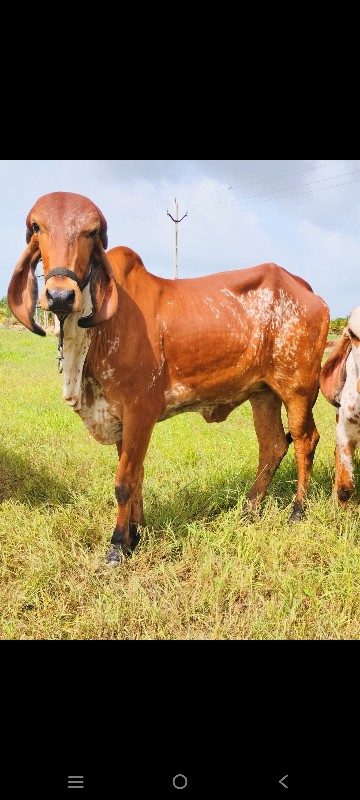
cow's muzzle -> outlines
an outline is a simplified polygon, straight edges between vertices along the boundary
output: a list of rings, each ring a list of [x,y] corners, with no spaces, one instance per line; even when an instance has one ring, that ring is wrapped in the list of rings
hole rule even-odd
[[[71,313],[73,306],[75,298],[75,290],[60,290],[46,289],[46,296],[48,304],[48,309],[53,312],[57,314],[66,314]]]
[[[70,289],[46,288],[42,295],[41,301],[42,306],[55,313],[60,317],[81,310],[81,300],[77,287],[76,290]],[[45,285],[49,279],[54,277],[69,278],[76,283],[81,293],[89,282],[91,274],[91,267],[84,281],[80,281],[76,273],[69,269],[64,267],[58,267],[49,271],[45,278]],[[46,306],[44,306],[42,300],[46,300]]]

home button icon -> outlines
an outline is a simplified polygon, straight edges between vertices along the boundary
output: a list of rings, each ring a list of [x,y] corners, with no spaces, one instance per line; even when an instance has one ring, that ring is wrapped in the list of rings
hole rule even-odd
[[[188,782],[186,776],[182,774],[178,774],[174,776],[173,781],[173,785],[175,789],[177,789],[181,790],[185,788],[186,788]]]

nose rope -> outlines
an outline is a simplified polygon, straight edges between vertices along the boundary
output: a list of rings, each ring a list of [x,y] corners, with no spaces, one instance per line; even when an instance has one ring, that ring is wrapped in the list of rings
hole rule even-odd
[[[51,269],[45,278],[45,284],[49,278],[53,276],[58,275],[69,277],[75,281],[82,292],[88,284],[92,273],[92,268],[91,266],[87,276],[84,281],[80,282],[77,275],[72,271],[66,268],[59,267],[58,268]],[[63,373],[63,351],[64,329],[64,322],[68,315],[60,317],[59,316],[60,328],[57,360],[58,358],[58,372]]]
[[[86,287],[90,280],[92,272],[92,268],[91,266],[87,276],[83,282],[80,282],[78,277],[76,273],[66,268],[58,267],[60,268],[55,268],[49,271],[49,272],[45,278],[45,284],[49,278],[53,276],[58,275],[68,277],[75,281],[79,287],[81,291]]]
[[[58,361],[58,372],[62,374],[63,368],[63,346],[64,330],[63,325],[64,327],[64,322],[67,317],[68,316],[66,316],[59,319],[60,325],[59,341],[58,348],[58,353],[57,357]]]

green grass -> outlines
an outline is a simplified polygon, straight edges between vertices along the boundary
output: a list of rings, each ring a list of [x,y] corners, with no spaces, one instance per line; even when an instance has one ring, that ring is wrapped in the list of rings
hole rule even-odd
[[[335,411],[320,395],[315,407],[315,418],[321,437],[316,453],[305,521],[291,526],[287,524],[296,491],[296,473],[292,446],[275,476],[261,511],[251,522],[241,517],[245,496],[256,472],[257,448],[250,405],[246,403],[221,424],[208,425],[198,414],[186,414],[156,425],[145,462],[144,500],[147,526],[134,556],[123,566],[100,578],[95,572],[108,547],[116,516],[114,478],[117,461],[116,447],[104,447],[92,439],[80,419],[62,401],[62,376],[57,374],[56,339],[52,334],[43,339],[26,331],[0,329],[0,553],[0,639],[360,639],[360,482],[346,512],[339,508],[331,497],[334,467]]]

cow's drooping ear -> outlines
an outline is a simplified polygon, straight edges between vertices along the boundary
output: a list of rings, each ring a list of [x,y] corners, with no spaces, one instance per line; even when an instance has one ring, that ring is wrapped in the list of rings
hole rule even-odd
[[[104,251],[102,243],[99,237],[96,237],[92,256],[93,260],[93,268],[90,283],[90,288],[93,310],[91,315],[82,318],[78,321],[78,325],[83,328],[93,327],[113,316],[118,307],[118,291],[110,263]]]
[[[333,405],[339,407],[340,403],[340,397],[346,378],[346,362],[351,349],[351,340],[347,328],[345,328],[341,337],[336,343],[327,360],[322,367],[320,373],[320,387],[323,394],[328,401]]]
[[[105,218],[99,208],[96,206],[97,211],[99,215],[100,221],[100,225],[99,234],[104,250],[106,250],[108,246],[107,226],[107,222]]]
[[[33,318],[36,306],[38,295],[38,291],[37,280],[35,272],[37,264],[41,256],[37,237],[33,235],[14,270],[13,275],[8,288],[8,303],[11,310],[15,317],[26,327],[31,331],[39,335],[46,335],[44,330],[36,324]]]

